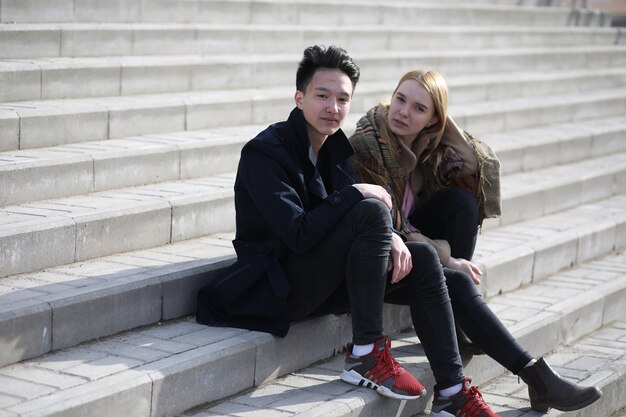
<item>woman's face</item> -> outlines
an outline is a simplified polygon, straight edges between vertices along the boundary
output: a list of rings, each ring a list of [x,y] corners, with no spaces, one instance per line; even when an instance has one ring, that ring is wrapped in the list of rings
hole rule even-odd
[[[395,134],[409,146],[423,129],[433,123],[437,122],[433,101],[430,95],[427,91],[419,82],[410,79],[403,82],[398,88],[391,100],[388,117],[388,121],[391,131]]]

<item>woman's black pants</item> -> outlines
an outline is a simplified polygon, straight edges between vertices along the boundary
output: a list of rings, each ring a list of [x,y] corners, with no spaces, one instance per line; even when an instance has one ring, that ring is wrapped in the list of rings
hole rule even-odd
[[[445,268],[446,281],[454,312],[455,319],[469,339],[487,354],[516,375],[533,357],[521,347],[487,305],[470,277],[463,273]],[[478,206],[476,196],[464,188],[453,187],[435,196],[430,202],[412,212],[409,221],[426,236],[432,239],[446,239],[451,247],[451,253],[453,257],[471,260],[474,252],[478,229]]]

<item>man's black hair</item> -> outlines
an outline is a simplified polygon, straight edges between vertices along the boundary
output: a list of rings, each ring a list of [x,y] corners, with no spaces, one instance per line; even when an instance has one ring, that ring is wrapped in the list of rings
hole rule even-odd
[[[315,45],[306,48],[299,64],[296,76],[296,86],[297,90],[304,92],[316,71],[321,68],[330,69],[338,69],[345,73],[351,81],[354,90],[360,76],[360,70],[343,48],[331,45],[327,47]]]

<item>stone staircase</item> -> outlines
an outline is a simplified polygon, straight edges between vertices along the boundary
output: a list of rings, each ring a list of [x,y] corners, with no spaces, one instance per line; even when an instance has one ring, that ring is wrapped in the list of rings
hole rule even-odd
[[[626,302],[626,153],[626,40],[615,28],[568,26],[571,9],[538,7],[516,0],[417,2],[258,0],[0,0],[0,389],[0,417],[71,416],[349,416],[414,415],[428,410],[428,399],[399,403],[337,381],[342,349],[351,336],[348,316],[327,316],[296,324],[284,340],[257,332],[200,326],[193,320],[196,290],[234,260],[232,186],[240,147],[268,124],[285,118],[293,106],[295,69],[304,47],[316,42],[344,46],[363,70],[345,130],[350,133],[361,114],[392,91],[400,75],[413,68],[431,67],[445,74],[451,89],[451,113],[459,125],[489,142],[502,161],[503,217],[485,222],[475,257],[485,274],[481,288],[493,309],[534,356],[551,353],[551,363],[568,377],[602,386],[605,396],[592,408],[568,415],[551,411],[549,415],[609,416],[626,406]],[[488,357],[466,358],[466,369],[503,416],[536,415],[516,408],[528,406],[523,387]],[[386,332],[398,335],[393,347],[402,362],[430,388],[433,380],[404,308],[386,306]]]

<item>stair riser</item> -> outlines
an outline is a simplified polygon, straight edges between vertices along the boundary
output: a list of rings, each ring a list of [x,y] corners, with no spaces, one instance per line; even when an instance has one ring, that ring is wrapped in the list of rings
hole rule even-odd
[[[525,189],[523,194],[516,192],[509,187],[503,189],[503,195],[502,208],[503,214],[500,221],[500,225],[507,225],[557,212],[589,202],[604,198],[608,196],[625,192],[626,190],[619,179],[626,174],[626,165],[624,168],[604,173],[598,172],[587,178],[583,178],[575,183],[570,182],[566,183],[559,182],[545,183],[540,189],[532,190]]]
[[[59,63],[52,68],[43,64],[17,64],[0,72],[0,82],[7,86],[0,91],[0,102],[15,102],[19,101],[111,96],[127,96],[139,94],[153,94],[231,88],[255,88],[285,85],[286,78],[278,79],[277,74],[289,71],[288,65],[279,63],[257,63],[255,67],[240,65],[233,73],[228,66],[190,61],[187,65],[135,65],[128,63],[98,66],[80,65],[64,68]],[[448,78],[452,92],[451,101],[457,102],[504,98],[514,96],[527,96],[570,91],[582,91],[624,85],[626,77],[622,74],[609,72],[600,76],[575,76],[558,79],[552,77],[530,81],[510,81],[487,83],[482,85],[468,84],[455,84],[453,75]],[[390,94],[396,80],[388,76],[390,88],[379,93],[382,97]],[[357,90],[356,98],[367,84],[363,81]],[[266,75],[262,86],[257,83]],[[364,79],[370,78],[363,73]]]
[[[8,230],[4,227],[6,235],[0,237],[1,246],[9,249],[0,254],[2,261],[1,276],[7,276],[80,261],[127,251],[150,248],[185,239],[190,239],[202,235],[234,230],[234,208],[232,198],[229,191],[229,196],[222,199],[208,199],[201,195],[197,202],[193,197],[178,199],[156,199],[119,210],[112,209],[96,210],[91,214],[77,214],[74,218],[60,217],[46,218],[43,223],[28,227],[18,225]]]
[[[523,32],[500,30],[437,30],[421,29],[385,31],[350,29],[333,30],[312,28],[302,29],[247,30],[243,28],[215,29],[206,26],[173,28],[105,27],[83,27],[46,25],[41,27],[9,26],[0,31],[0,42],[4,45],[0,57],[4,59],[46,57],[69,57],[171,55],[252,54],[298,52],[313,44],[337,44],[352,53],[376,50],[423,50],[462,49],[470,45],[475,49],[483,48],[546,47],[571,47],[581,45],[613,45],[618,38],[616,31],[602,30],[591,34],[567,29],[560,34],[553,31],[537,32]],[[24,45],[25,38],[29,44]]]
[[[507,131],[548,125],[555,123],[566,123],[605,117],[619,116],[626,113],[626,101],[622,98],[612,98],[608,97],[593,104],[587,101],[577,103],[571,102],[555,105],[548,107],[539,103],[534,106],[520,106],[519,110],[506,109],[500,112],[496,109],[486,111],[482,114],[478,114],[471,109],[467,110],[468,116],[463,116],[460,109],[461,105],[451,106],[450,113],[464,129],[476,135],[482,135]]]
[[[314,24],[320,17],[329,24],[414,24],[419,26],[437,24],[473,25],[497,22],[512,25],[564,25],[567,21],[568,13],[563,10],[538,11],[525,9],[520,9],[513,13],[508,10],[460,8],[432,7],[412,7],[386,6],[375,4],[354,6],[347,4],[333,4],[334,13],[320,13],[319,4],[294,2],[278,3],[254,1],[235,3],[227,1],[204,2],[200,1],[182,1],[144,0],[99,2],[75,0],[62,0],[55,2],[54,7],[45,0],[26,1],[6,0],[0,5],[0,22],[15,22],[19,23],[48,22],[164,22],[234,23],[238,24],[259,23],[275,24],[277,21],[295,24]]]
[[[501,163],[501,174],[505,175],[569,163],[595,157],[626,151],[626,141],[622,140],[626,136],[626,132],[623,128],[590,130],[573,127],[563,131],[563,135],[571,135],[572,129],[576,129],[580,136],[565,141],[561,140],[562,135],[557,132],[546,133],[546,137],[551,137],[555,139],[536,144],[534,136],[529,135],[529,142],[521,134],[519,145],[514,147],[504,148],[498,147],[497,137],[493,140],[487,140],[495,151]],[[524,142],[528,143],[525,147],[520,146]]]

